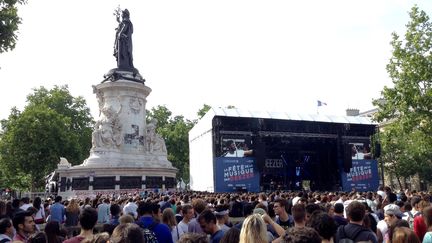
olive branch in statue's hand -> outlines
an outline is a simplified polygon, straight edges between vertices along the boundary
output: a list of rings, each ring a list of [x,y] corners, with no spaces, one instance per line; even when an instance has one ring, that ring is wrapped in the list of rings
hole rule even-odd
[[[116,9],[114,11],[113,15],[117,17],[116,18],[117,22],[120,22],[120,18],[122,11],[120,7],[120,5],[118,5]]]

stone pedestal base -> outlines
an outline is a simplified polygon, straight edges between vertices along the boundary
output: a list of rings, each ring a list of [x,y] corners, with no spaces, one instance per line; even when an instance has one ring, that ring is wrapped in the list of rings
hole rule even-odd
[[[161,191],[174,190],[176,186],[176,182],[175,178],[177,169],[173,168],[147,167],[121,167],[117,166],[95,167],[82,165],[61,169],[57,169],[59,184],[59,194],[65,198],[71,198],[76,197],[78,198],[93,197],[100,193],[110,195],[124,193],[141,193],[145,191]]]

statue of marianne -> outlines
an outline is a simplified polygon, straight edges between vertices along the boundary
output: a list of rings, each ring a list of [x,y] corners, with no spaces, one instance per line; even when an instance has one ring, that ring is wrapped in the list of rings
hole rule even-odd
[[[134,68],[133,64],[132,49],[132,40],[133,26],[130,20],[130,15],[128,10],[126,9],[122,11],[118,8],[115,13],[117,22],[120,23],[116,29],[116,35],[114,47],[114,54],[112,54],[116,57],[117,63],[117,67],[121,70],[133,70]],[[122,21],[120,21],[120,10],[121,12]]]

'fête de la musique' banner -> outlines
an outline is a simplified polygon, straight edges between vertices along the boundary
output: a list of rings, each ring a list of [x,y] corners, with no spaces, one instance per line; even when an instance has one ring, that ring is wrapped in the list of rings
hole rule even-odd
[[[219,157],[215,159],[215,168],[216,172],[215,185],[215,192],[232,192],[240,190],[246,190],[252,192],[259,192],[259,175],[258,170],[256,164],[256,159],[252,157]]]
[[[342,172],[342,182],[344,191],[350,191],[354,189],[357,191],[376,191],[379,185],[379,179],[377,161],[375,160],[352,160],[352,167],[349,173]]]

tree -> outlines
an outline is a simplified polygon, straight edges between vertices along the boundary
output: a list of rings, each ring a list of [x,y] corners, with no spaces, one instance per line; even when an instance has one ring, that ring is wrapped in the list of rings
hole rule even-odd
[[[396,33],[392,33],[392,56],[387,66],[387,70],[393,83],[393,87],[385,87],[381,93],[382,97],[374,101],[379,110],[375,117],[378,122],[383,122],[387,123],[379,139],[383,145],[383,159],[387,169],[397,176],[405,177],[416,174],[420,175],[422,179],[431,179],[426,172],[431,166],[431,152],[432,140],[430,135],[432,131],[432,59],[432,26],[426,13],[414,6],[409,13],[410,17],[403,40]]]
[[[82,97],[75,98],[70,95],[67,86],[55,87],[50,91],[42,87],[33,91],[35,92],[27,97],[28,103],[22,113],[14,107],[8,119],[1,122],[2,130],[0,137],[0,166],[3,172],[3,179],[12,187],[23,190],[29,189],[33,191],[44,187],[44,177],[55,169],[61,157],[67,157],[73,165],[80,163],[88,156],[91,143],[91,129],[93,121]]]
[[[202,108],[198,110],[200,111],[197,112],[198,118],[199,119],[201,119],[211,108],[212,107],[206,104],[204,104]]]
[[[26,0],[0,0],[0,53],[6,52],[14,49],[16,44],[17,38],[16,32],[18,31],[18,25],[21,24],[21,19],[18,15],[17,5],[26,3]]]
[[[157,127],[157,131],[164,139],[167,147],[168,155],[168,160],[172,162],[174,167],[178,168],[179,170],[177,177],[182,179],[187,182],[189,181],[189,153],[188,134],[190,130],[194,124],[192,121],[186,119],[182,116],[178,116],[172,117],[172,113],[169,109],[164,106],[158,106],[154,108],[147,112],[147,122],[153,118],[157,119],[158,123]]]

